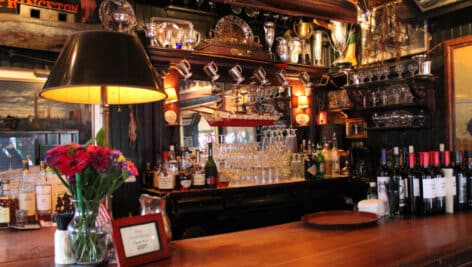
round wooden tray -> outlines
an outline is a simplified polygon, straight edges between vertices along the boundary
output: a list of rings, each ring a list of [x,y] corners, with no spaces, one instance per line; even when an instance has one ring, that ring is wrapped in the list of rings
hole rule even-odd
[[[319,228],[328,229],[343,229],[364,227],[369,226],[376,225],[380,218],[381,217],[373,213],[354,211],[327,211],[323,212],[318,212],[304,215],[301,220],[307,225]]]

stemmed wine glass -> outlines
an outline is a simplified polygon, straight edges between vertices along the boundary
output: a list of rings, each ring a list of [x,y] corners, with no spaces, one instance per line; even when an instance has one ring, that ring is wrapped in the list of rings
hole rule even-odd
[[[410,63],[409,65],[408,63],[408,71],[409,71],[411,75],[410,77],[414,77],[416,72],[418,69],[418,64],[414,63]]]
[[[398,78],[402,78],[402,73],[403,73],[405,69],[404,70],[404,65],[401,63],[399,63],[395,65],[395,72],[397,73],[398,77]]]
[[[272,47],[275,37],[275,23],[271,21],[268,21],[264,23],[264,27],[265,39],[268,49],[269,54],[272,59],[272,50],[271,52]]]

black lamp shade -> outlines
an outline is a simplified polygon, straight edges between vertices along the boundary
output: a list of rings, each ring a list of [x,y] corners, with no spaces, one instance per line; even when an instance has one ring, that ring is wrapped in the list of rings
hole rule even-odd
[[[166,97],[165,92],[160,88],[157,75],[140,41],[136,36],[124,33],[105,31],[90,31],[72,34],[65,44],[40,94],[44,99],[70,103],[93,104],[132,104],[159,101]]]

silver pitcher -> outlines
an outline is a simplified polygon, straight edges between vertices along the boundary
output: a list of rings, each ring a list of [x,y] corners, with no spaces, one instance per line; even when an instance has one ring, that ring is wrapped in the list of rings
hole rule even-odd
[[[139,198],[139,200],[141,207],[141,215],[143,215],[155,213],[160,213],[162,216],[167,240],[170,241],[172,238],[172,233],[170,220],[167,215],[165,207],[166,206],[166,202],[165,198],[163,198],[155,196],[151,196],[147,194],[141,194]]]

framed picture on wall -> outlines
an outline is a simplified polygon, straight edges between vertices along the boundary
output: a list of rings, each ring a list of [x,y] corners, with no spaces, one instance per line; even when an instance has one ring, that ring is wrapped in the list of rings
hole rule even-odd
[[[414,0],[415,3],[419,8],[422,12],[428,11],[434,9],[445,6],[451,4],[464,1],[465,0]]]
[[[349,118],[351,119],[346,119],[346,138],[353,139],[363,139],[367,138],[367,125],[363,118]]]

